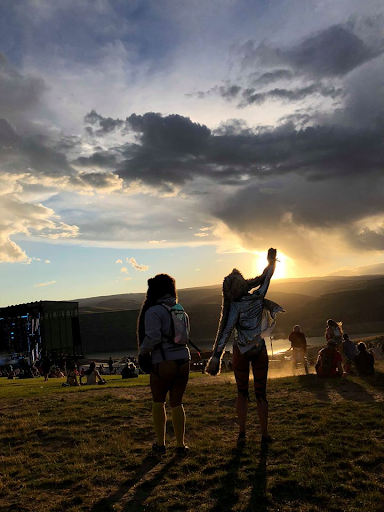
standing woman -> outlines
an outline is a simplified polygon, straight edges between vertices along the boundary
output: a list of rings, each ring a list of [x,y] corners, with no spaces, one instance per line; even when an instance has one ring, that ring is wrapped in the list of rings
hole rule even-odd
[[[244,445],[246,437],[246,424],[249,395],[248,389],[250,364],[251,365],[254,377],[254,386],[257,402],[257,408],[263,443],[269,443],[272,439],[268,433],[268,402],[266,396],[266,386],[268,367],[268,357],[264,337],[269,336],[275,325],[275,313],[285,311],[280,306],[264,298],[267,292],[276,265],[276,249],[268,249],[268,265],[261,276],[254,279],[246,280],[236,268],[224,279],[222,311],[212,355],[207,365],[206,372],[212,375],[217,375],[220,370],[221,358],[232,331],[235,331],[233,350],[233,367],[238,390],[236,407],[239,423],[239,430],[238,445]],[[247,293],[256,286],[260,287],[252,293]]]
[[[170,404],[172,412],[172,420],[177,446],[176,451],[180,456],[189,452],[184,440],[185,430],[185,414],[182,401],[189,377],[190,363],[190,353],[186,344],[175,344],[175,328],[170,311],[177,303],[177,294],[175,280],[167,274],[159,274],[148,280],[148,288],[146,297],[139,315],[137,333],[139,345],[139,356],[151,354],[152,368],[150,375],[150,386],[153,399],[152,416],[157,440],[152,449],[154,453],[166,454],[165,438],[166,424],[166,396],[169,391]],[[182,309],[180,305],[176,306]]]

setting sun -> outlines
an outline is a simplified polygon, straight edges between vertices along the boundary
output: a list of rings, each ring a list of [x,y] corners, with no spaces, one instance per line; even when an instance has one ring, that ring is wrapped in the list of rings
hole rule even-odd
[[[292,273],[291,271],[293,264],[292,259],[279,251],[277,256],[278,260],[276,264],[276,268],[272,279],[280,279],[292,277]],[[266,265],[266,251],[261,252],[258,251],[254,252],[255,256],[254,269],[255,274],[261,274]]]

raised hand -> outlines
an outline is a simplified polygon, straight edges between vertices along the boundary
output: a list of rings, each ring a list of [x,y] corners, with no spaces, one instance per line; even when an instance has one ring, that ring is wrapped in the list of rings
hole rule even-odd
[[[270,248],[268,251],[267,259],[269,264],[273,264],[276,262],[277,258],[276,259],[277,251],[275,248]]]

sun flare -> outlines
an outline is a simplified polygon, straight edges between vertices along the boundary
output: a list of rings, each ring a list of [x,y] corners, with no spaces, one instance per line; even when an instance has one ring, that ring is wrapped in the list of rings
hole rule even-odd
[[[277,257],[278,260],[276,264],[276,268],[272,279],[280,279],[289,278],[291,274],[291,268],[293,265],[292,259],[280,252],[278,252]],[[267,263],[266,258],[266,251],[260,252],[255,250],[255,259],[254,268],[255,274],[260,275],[263,271]]]

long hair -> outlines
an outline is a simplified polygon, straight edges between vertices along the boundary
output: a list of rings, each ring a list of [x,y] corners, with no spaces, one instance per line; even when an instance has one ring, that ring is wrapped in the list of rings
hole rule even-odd
[[[328,319],[326,323],[328,328],[328,326],[332,328],[337,328],[340,330],[341,336],[343,333],[343,322],[341,321],[338,322],[332,319]]]
[[[151,307],[157,304],[158,300],[167,295],[177,298],[177,293],[175,281],[172,277],[167,274],[157,274],[155,277],[148,279],[148,288],[146,296],[140,311],[137,323],[137,334],[138,346],[139,348],[145,337],[145,312]]]
[[[230,307],[232,302],[240,300],[242,296],[247,294],[249,286],[246,280],[238,269],[234,268],[230,274],[224,278],[222,290],[222,302],[220,319],[215,339],[214,347],[216,347],[218,342],[225,327],[228,318]]]

